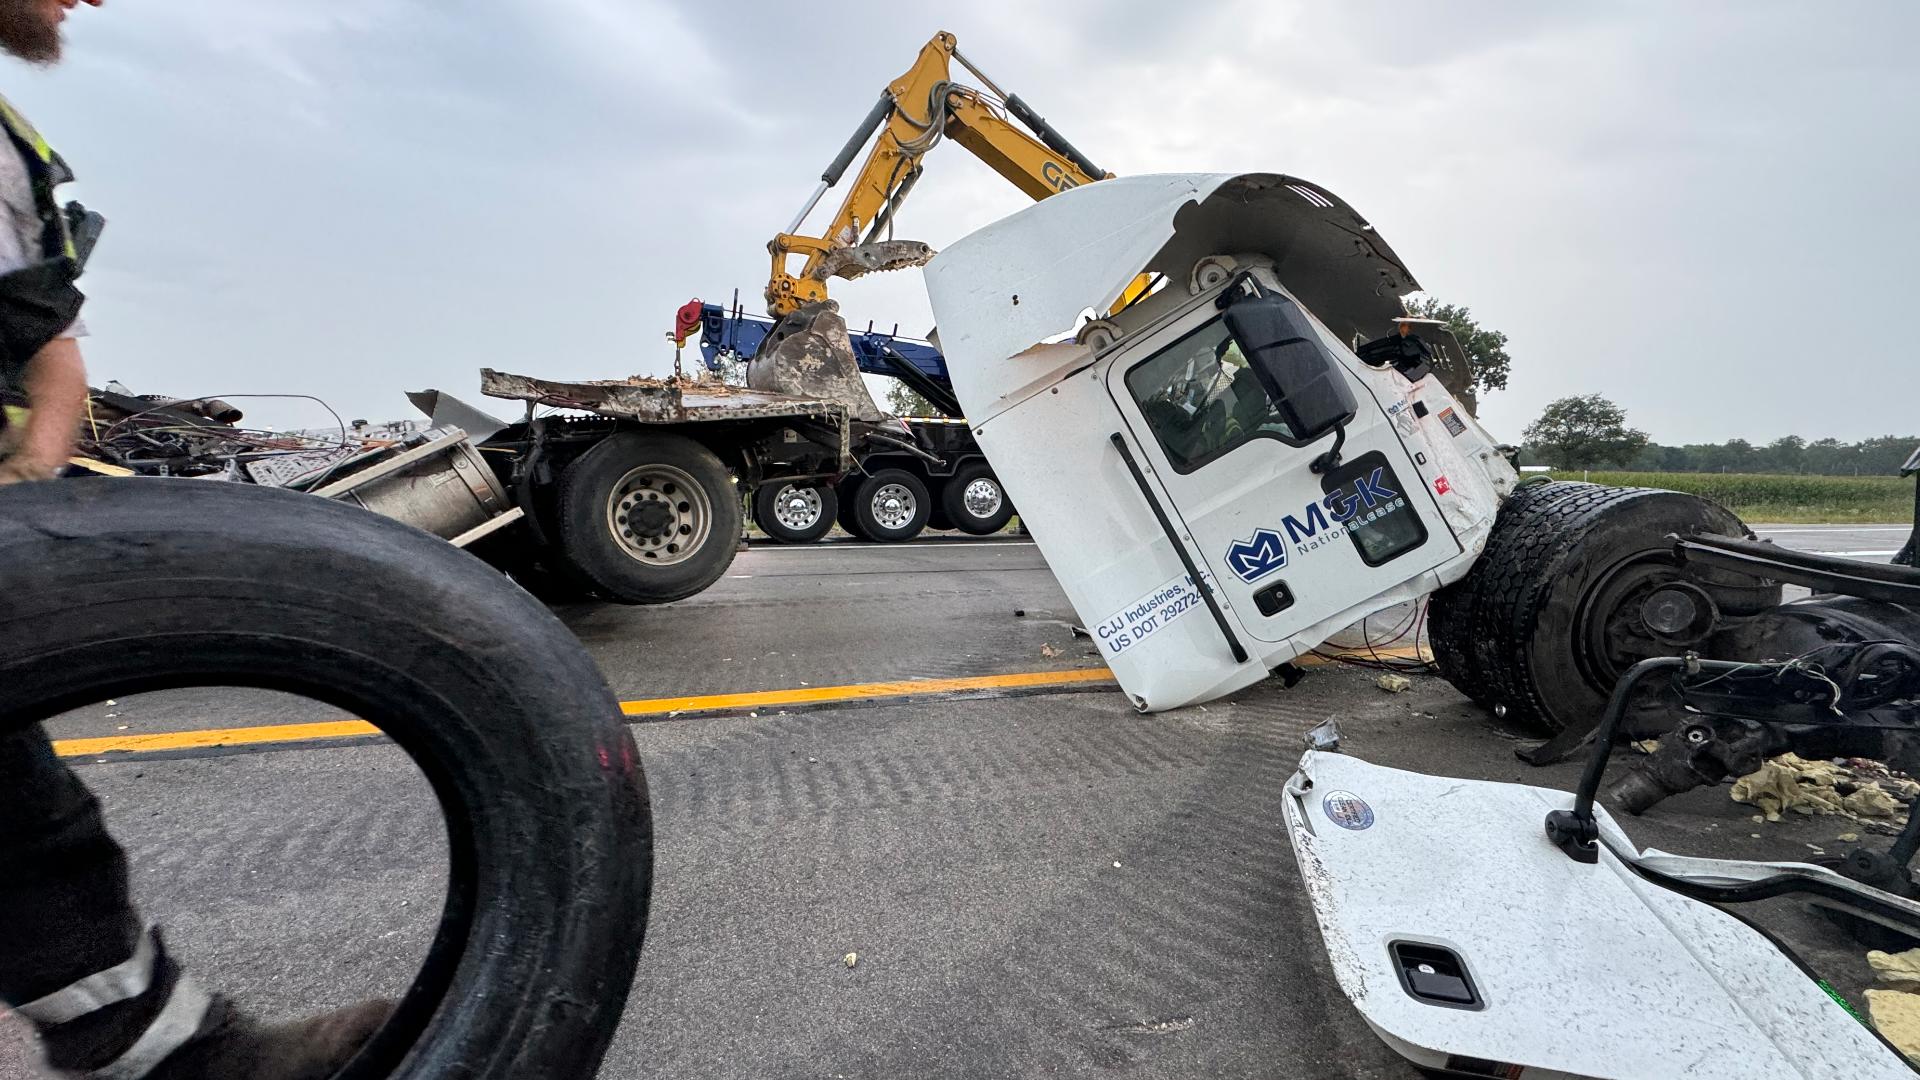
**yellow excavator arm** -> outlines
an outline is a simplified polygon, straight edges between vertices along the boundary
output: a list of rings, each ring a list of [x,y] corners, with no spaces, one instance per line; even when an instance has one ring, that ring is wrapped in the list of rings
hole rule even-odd
[[[770,241],[771,275],[765,294],[770,315],[782,318],[804,305],[827,300],[827,279],[923,263],[932,253],[924,244],[885,241],[890,223],[922,171],[921,158],[944,137],[951,137],[1034,200],[1109,177],[1017,96],[1004,93],[958,51],[955,35],[942,31],[922,49],[912,67],[889,85],[858,130],[821,176],[819,184],[787,230]],[[818,237],[795,232],[876,131],[881,132],[832,220]],[[951,79],[952,61],[958,61],[983,85],[977,88]],[[1122,299],[1123,304],[1144,290],[1145,282],[1137,280]],[[796,256],[804,260],[796,271],[792,264]]]

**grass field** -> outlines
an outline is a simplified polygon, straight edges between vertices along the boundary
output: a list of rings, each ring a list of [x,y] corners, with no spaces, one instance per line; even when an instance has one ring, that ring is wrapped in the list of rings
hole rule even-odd
[[[1618,486],[1661,488],[1701,495],[1729,508],[1750,523],[1854,524],[1863,523],[1909,523],[1914,513],[1914,481],[1891,476],[1853,477],[1790,475],[1594,471],[1589,474],[1576,470],[1554,473],[1557,479],[1582,480]]]

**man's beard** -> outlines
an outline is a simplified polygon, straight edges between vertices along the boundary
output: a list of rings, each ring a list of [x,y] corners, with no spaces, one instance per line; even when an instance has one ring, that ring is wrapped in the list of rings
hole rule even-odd
[[[57,21],[49,18],[46,0],[0,0],[0,48],[20,59],[34,64],[52,64],[60,59],[62,51],[61,29]]]

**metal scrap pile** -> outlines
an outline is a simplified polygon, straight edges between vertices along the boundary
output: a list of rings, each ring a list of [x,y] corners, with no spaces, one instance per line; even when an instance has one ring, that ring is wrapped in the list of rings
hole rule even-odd
[[[143,475],[221,479],[278,486],[308,487],[349,459],[396,444],[400,438],[367,437],[351,431],[343,421],[337,434],[287,433],[238,426],[245,414],[225,401],[212,398],[188,400],[134,394],[118,384],[109,384],[108,389],[92,391],[78,446],[78,456]]]

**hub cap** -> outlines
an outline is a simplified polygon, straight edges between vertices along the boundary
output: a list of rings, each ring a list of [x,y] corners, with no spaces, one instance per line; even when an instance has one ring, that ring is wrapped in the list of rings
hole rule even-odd
[[[902,484],[890,483],[878,488],[871,497],[871,509],[876,522],[889,531],[905,529],[911,524],[917,512],[915,494]]]
[[[970,515],[983,520],[991,518],[1000,510],[1003,500],[1003,495],[997,482],[982,476],[973,480],[967,484],[963,491],[962,498],[963,506]]]
[[[614,486],[608,500],[607,523],[611,534],[629,557],[649,565],[673,565],[693,556],[708,540],[714,515],[706,493],[688,474],[671,466],[653,463],[632,469]]]
[[[781,488],[773,502],[773,516],[782,527],[799,533],[817,525],[824,507],[818,489],[813,487],[799,487],[790,484]]]
[[[1592,687],[1607,689],[1632,665],[1651,656],[1667,655],[1697,643],[1713,630],[1719,613],[1710,595],[1687,579],[1685,572],[1663,553],[1648,553],[1630,559],[1609,570],[1581,599],[1582,636],[1576,647],[1576,658]]]

